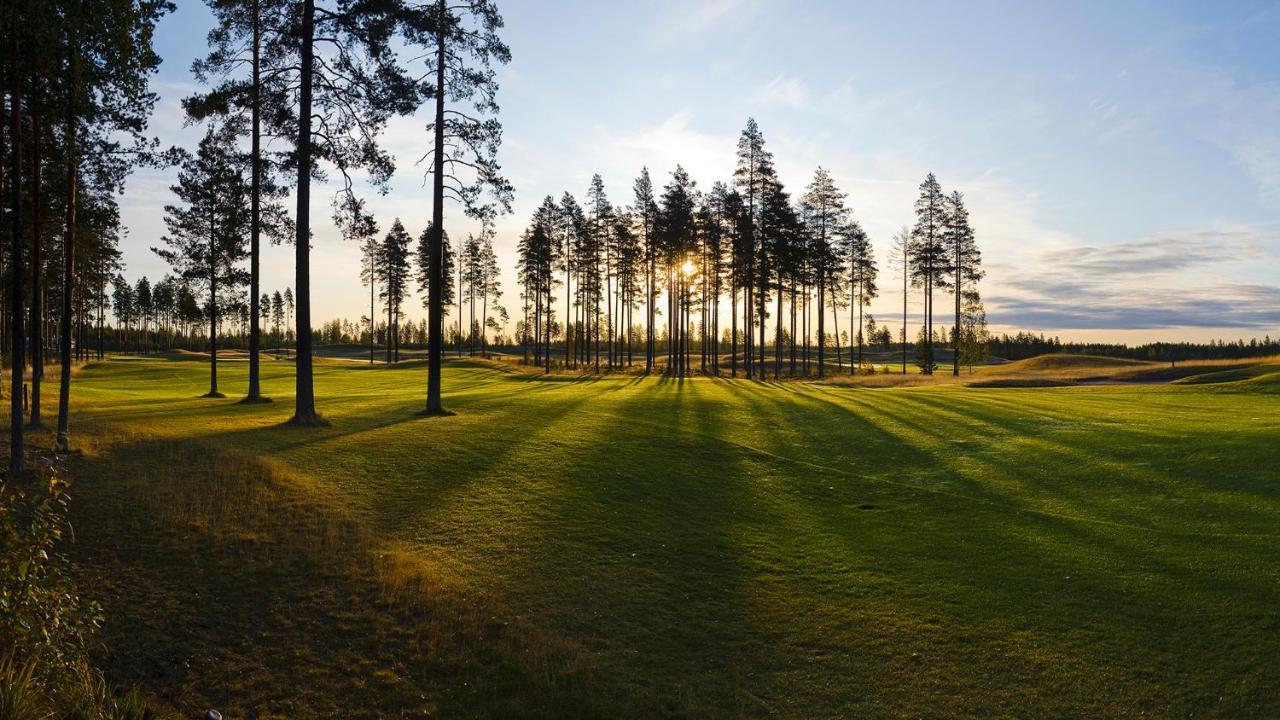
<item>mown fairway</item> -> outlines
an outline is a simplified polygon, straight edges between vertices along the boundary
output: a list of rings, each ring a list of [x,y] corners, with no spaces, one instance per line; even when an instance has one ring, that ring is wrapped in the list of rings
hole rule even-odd
[[[539,379],[463,361],[445,365],[450,417],[422,418],[424,366],[370,367],[333,361],[317,366],[319,409],[333,424],[323,430],[289,427],[293,370],[286,361],[265,364],[270,405],[239,406],[244,364],[223,365],[224,400],[206,400],[207,365],[196,361],[121,360],[88,366],[77,376],[78,429],[87,456],[75,465],[74,510],[84,590],[105,604],[108,673],[116,681],[139,682],[187,715],[214,706],[230,717],[536,716],[859,717],[1020,716],[1280,717],[1280,397],[1275,374],[1219,385],[1013,389],[944,387],[883,390],[704,379]]]

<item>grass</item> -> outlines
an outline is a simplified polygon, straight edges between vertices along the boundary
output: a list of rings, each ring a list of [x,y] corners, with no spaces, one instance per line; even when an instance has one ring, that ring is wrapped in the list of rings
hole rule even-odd
[[[195,360],[113,360],[88,366],[77,376],[75,430],[84,454],[73,491],[81,585],[106,606],[104,664],[113,683],[138,683],[185,717],[215,706],[229,717],[937,717],[1263,717],[1280,715],[1280,409],[1277,374],[1259,371],[1218,384],[984,389],[948,385],[891,389],[701,379],[534,377],[481,361],[452,361],[445,371],[449,417],[422,417],[424,368],[321,361],[316,366],[318,409],[332,424],[321,429],[291,427],[292,364],[265,362],[266,405],[238,405],[246,367],[232,361],[218,367],[227,400],[205,399],[208,366]]]

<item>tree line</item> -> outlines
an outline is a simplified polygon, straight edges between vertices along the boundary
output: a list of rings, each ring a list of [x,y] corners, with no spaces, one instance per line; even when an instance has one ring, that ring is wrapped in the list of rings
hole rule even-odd
[[[294,422],[318,424],[313,387],[310,267],[312,183],[336,175],[341,189],[328,199],[334,221],[347,238],[363,238],[372,222],[357,191],[357,174],[375,191],[385,191],[396,164],[378,142],[388,119],[432,108],[422,160],[431,176],[432,234],[427,238],[429,351],[426,411],[442,412],[440,372],[444,286],[444,202],[456,202],[468,216],[484,219],[509,209],[512,190],[495,158],[501,141],[495,68],[511,58],[499,35],[504,21],[491,0],[207,0],[216,20],[206,54],[192,68],[207,89],[182,103],[191,122],[203,124],[206,132],[196,148],[163,151],[145,132],[156,98],[148,82],[161,61],[152,45],[156,22],[175,7],[167,0],[11,0],[2,11],[0,38],[7,61],[0,66],[6,130],[0,169],[8,212],[2,256],[4,348],[11,370],[11,462],[17,472],[22,465],[23,386],[27,364],[32,365],[32,424],[40,424],[40,382],[49,348],[57,348],[61,375],[57,445],[67,450],[72,347],[84,353],[92,326],[112,306],[107,290],[119,273],[119,214],[116,200],[130,169],[144,163],[179,166],[173,202],[165,208],[166,234],[156,249],[203,306],[211,345],[247,285],[250,371],[246,402],[262,401],[259,366],[263,325],[259,266],[261,242],[293,242],[295,257],[296,384]],[[291,191],[297,203],[290,214],[283,205]]]
[[[1212,340],[1201,343],[1184,342],[1178,343],[1158,342],[1133,345],[1117,343],[1072,342],[1029,332],[1020,332],[1013,335],[1003,334],[990,339],[991,354],[1011,360],[1023,359],[1046,354],[1063,353],[1106,356],[1129,359],[1169,362],[1188,360],[1246,359],[1280,355],[1280,339],[1267,336],[1261,339]]]
[[[780,181],[758,125],[750,118],[739,139],[734,176],[703,191],[680,165],[658,191],[646,167],[634,181],[629,204],[611,203],[600,175],[594,175],[581,204],[571,193],[545,197],[519,241],[517,263],[522,305],[517,334],[526,361],[541,367],[590,368],[596,372],[641,364],[647,372],[662,368],[682,376],[694,371],[758,378],[826,372],[829,346],[834,350],[838,367],[846,350],[851,372],[863,364],[866,342],[882,337],[866,307],[878,296],[880,270],[870,238],[852,213],[829,171],[820,167],[795,201]],[[903,371],[906,367],[908,287],[923,291],[925,314],[916,361],[926,374],[935,371],[934,290],[950,292],[954,300],[953,373],[958,374],[967,347],[986,335],[985,318],[976,284],[983,276],[980,254],[961,192],[944,193],[934,174],[921,183],[914,226],[899,233],[892,262],[903,281]],[[846,335],[856,343],[856,348],[841,348],[841,310],[847,310]],[[726,300],[729,328],[721,328]]]

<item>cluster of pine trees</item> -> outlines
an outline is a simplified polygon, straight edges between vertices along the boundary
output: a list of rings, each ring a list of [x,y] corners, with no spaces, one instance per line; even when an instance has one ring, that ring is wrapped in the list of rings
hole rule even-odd
[[[40,387],[49,350],[56,350],[60,374],[57,446],[68,449],[72,347],[86,348],[92,318],[101,318],[107,303],[106,289],[117,268],[120,227],[116,197],[131,166],[160,159],[154,142],[144,136],[155,101],[148,80],[160,61],[151,42],[156,21],[173,6],[166,0],[9,0],[0,13],[0,42],[5,60],[0,66],[0,79],[5,91],[3,114],[7,129],[0,169],[8,216],[2,236],[4,345],[11,373],[11,472],[23,470],[23,395],[26,367],[30,364],[30,423],[42,424]]]
[[[168,0],[10,0],[0,13],[5,132],[0,168],[9,218],[3,231],[3,345],[11,370],[11,469],[21,470],[25,367],[32,365],[32,422],[40,423],[39,385],[49,348],[58,350],[61,372],[58,447],[67,450],[71,348],[85,349],[96,318],[101,349],[103,313],[114,305],[127,334],[143,322],[142,338],[151,338],[156,320],[189,327],[196,319],[186,292],[198,303],[214,356],[222,325],[247,320],[250,374],[246,401],[260,401],[261,325],[274,321],[274,302],[262,301],[259,266],[261,242],[292,242],[295,253],[296,394],[295,421],[318,423],[313,389],[310,287],[311,184],[333,173],[343,188],[332,201],[334,220],[348,238],[366,238],[373,223],[356,191],[356,176],[383,191],[396,168],[378,140],[390,117],[413,115],[423,105],[433,109],[424,156],[432,182],[432,229],[419,253],[427,259],[429,346],[427,412],[442,412],[440,374],[445,286],[444,202],[453,200],[470,216],[483,219],[509,209],[512,190],[495,158],[501,141],[495,67],[509,61],[510,51],[497,35],[504,24],[493,0],[206,0],[216,18],[207,53],[192,69],[208,90],[183,101],[189,118],[206,129],[197,148],[162,152],[144,133],[156,100],[148,81],[160,62],[152,43],[156,22],[174,7]],[[180,166],[174,202],[165,208],[166,235],[154,250],[171,264],[178,282],[173,305],[161,310],[120,278],[118,193],[129,170],[142,162]],[[395,325],[408,287],[407,277],[387,275],[384,293]],[[466,285],[482,305],[496,297],[494,283]],[[292,214],[283,205],[290,191],[297,202]],[[216,369],[211,369],[211,394],[217,394]],[[487,321],[482,308],[480,342]]]
[[[754,377],[825,373],[830,344],[841,367],[841,310],[849,310],[846,328],[858,347],[849,350],[849,370],[862,366],[865,342],[880,333],[865,307],[878,295],[879,269],[870,238],[855,218],[829,172],[821,167],[795,201],[780,181],[758,125],[751,119],[739,138],[734,176],[703,192],[679,165],[659,193],[646,167],[634,182],[631,205],[616,205],[608,199],[601,176],[594,175],[582,205],[569,193],[544,198],[519,242],[517,265],[524,307],[517,334],[527,361],[545,367],[612,369],[642,362],[647,372],[663,367],[681,376],[697,371]],[[921,186],[914,227],[901,233],[894,263],[902,262],[905,329],[908,284],[924,291],[925,319],[917,361],[926,373],[934,372],[934,291],[949,291],[954,299],[955,333],[953,372],[958,374],[966,342],[982,338],[986,327],[976,283],[982,278],[981,259],[961,192],[945,194],[931,173]],[[724,300],[728,299],[728,328],[721,328]]]
[[[361,319],[366,331],[372,363],[376,352],[377,336],[384,335],[386,362],[400,361],[400,344],[406,336],[425,343],[429,334],[425,328],[416,335],[410,322],[409,332],[402,332],[401,326],[407,313],[405,306],[415,287],[421,298],[423,309],[430,310],[432,271],[431,241],[435,232],[430,224],[419,235],[415,246],[400,219],[396,218],[386,236],[379,240],[376,224],[368,224],[361,240],[362,259],[361,282],[369,288],[369,314]],[[444,328],[445,335],[453,335],[456,349],[460,355],[465,345],[472,352],[487,353],[489,335],[501,333],[509,321],[508,310],[498,302],[502,296],[499,260],[493,245],[497,235],[489,216],[484,215],[479,234],[470,233],[453,248],[446,231],[442,239],[440,304],[446,308],[456,303],[456,328]],[[377,300],[382,300],[385,316],[385,333],[378,330]],[[345,332],[339,336],[351,337]]]

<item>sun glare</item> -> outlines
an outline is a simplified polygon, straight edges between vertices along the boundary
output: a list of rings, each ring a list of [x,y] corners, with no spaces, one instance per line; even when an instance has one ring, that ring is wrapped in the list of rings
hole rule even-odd
[[[695,268],[694,264],[690,261],[686,260],[681,266],[681,271],[685,276],[689,276],[694,274]]]

